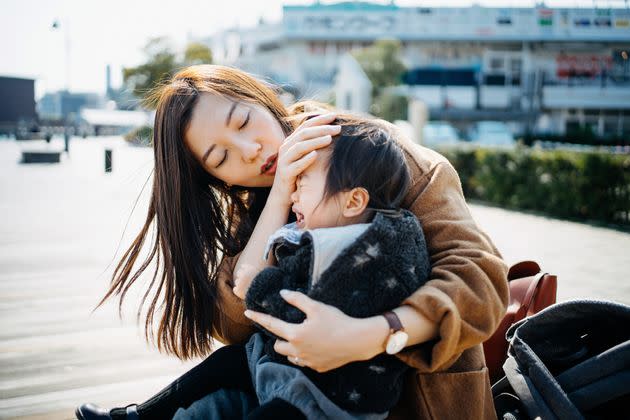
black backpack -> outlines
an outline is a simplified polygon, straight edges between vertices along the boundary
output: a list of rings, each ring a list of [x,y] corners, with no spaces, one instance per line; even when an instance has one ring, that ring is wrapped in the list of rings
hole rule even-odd
[[[630,418],[630,307],[615,302],[585,300],[576,300],[553,305],[540,312],[513,325],[508,331],[506,337],[510,343],[507,360],[503,366],[505,377],[498,381],[492,388],[498,419],[505,419],[589,419]]]

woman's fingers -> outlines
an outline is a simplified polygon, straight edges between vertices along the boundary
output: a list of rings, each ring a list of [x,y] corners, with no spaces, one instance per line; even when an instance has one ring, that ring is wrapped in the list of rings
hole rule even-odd
[[[294,345],[290,343],[287,341],[277,339],[275,343],[274,344],[274,350],[281,355],[297,357],[297,351]]]
[[[285,153],[285,159],[290,162],[298,159],[302,156],[314,150],[322,148],[328,146],[332,141],[332,135],[323,135],[325,136],[316,137],[306,140],[304,140],[296,144]]]
[[[342,127],[338,125],[330,125],[324,124],[326,125],[306,126],[308,127],[301,126],[296,129],[285,141],[281,146],[281,150],[287,150],[302,141],[317,137],[328,135],[338,135]]]
[[[323,136],[317,137],[299,142],[294,145],[290,148],[284,151],[282,158],[284,160],[287,162],[292,162],[298,159],[304,155],[314,150],[328,146],[332,140],[332,135],[325,135]]]
[[[266,314],[250,310],[246,310],[244,313],[246,317],[250,319],[263,327],[267,330],[279,337],[288,340],[292,337],[291,331],[295,326],[295,324],[288,323],[279,319]]]
[[[280,294],[284,300],[288,303],[304,312],[308,317],[313,314],[321,303],[312,299],[306,295],[300,292],[283,289],[280,292]]]
[[[287,341],[277,339],[274,344],[274,350],[279,354],[287,356],[288,361],[298,366],[308,366],[309,360],[305,356],[295,345]]]
[[[336,125],[324,125],[320,126],[309,127],[305,128],[296,130],[293,136],[298,140],[298,142],[324,136],[330,136],[339,134],[342,126]]]
[[[310,127],[323,126],[332,123],[337,117],[337,113],[327,113],[315,116],[314,116],[303,121],[294,131],[294,133],[305,129]],[[293,136],[289,136],[287,140]]]
[[[298,176],[315,161],[317,154],[316,149],[326,147],[332,141],[332,137],[328,135],[304,141],[297,144],[289,150],[284,153],[279,159],[278,168],[276,172],[276,181],[291,187],[286,189],[293,192],[296,178]]]
[[[286,151],[281,159],[286,163],[284,164],[290,167],[292,164],[297,162],[301,159],[306,158],[310,159],[315,156],[310,154],[318,149],[326,147],[332,142],[332,136],[327,135],[325,136],[319,137],[303,141],[295,145],[290,149]],[[297,176],[302,171],[296,172],[289,173],[286,174],[292,176]]]
[[[335,120],[338,114],[331,112],[312,117],[308,119],[301,123],[298,129],[303,128],[310,127],[327,124]]]
[[[307,168],[315,161],[317,155],[317,151],[312,151],[301,158],[290,164],[287,168],[287,176],[296,177],[300,174]]]
[[[292,161],[313,150],[328,146],[331,142],[333,136],[339,134],[340,128],[336,129],[332,126],[325,126],[323,127],[313,127],[317,130],[310,131],[305,133],[294,133],[295,139],[282,145],[280,149],[280,157],[288,162]]]

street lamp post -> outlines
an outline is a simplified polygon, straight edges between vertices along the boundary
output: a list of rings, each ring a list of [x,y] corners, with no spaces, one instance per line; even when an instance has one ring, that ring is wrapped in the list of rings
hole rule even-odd
[[[67,20],[63,25],[59,19],[56,19],[52,24],[51,29],[55,31],[59,30],[63,31],[64,39],[64,48],[65,70],[65,90],[69,92],[70,76],[71,67],[70,64],[70,55],[71,45],[69,33],[69,26]]]
[[[64,37],[65,81],[64,94],[69,94],[71,76],[70,75],[71,70],[70,59],[70,55],[71,45],[69,31],[69,25],[66,19],[64,26],[62,25],[60,20],[56,19],[52,24],[51,29],[55,31],[59,30],[63,30]],[[65,116],[64,119],[64,151],[69,154],[70,128],[70,123]],[[63,95],[61,101],[61,111],[63,114]]]

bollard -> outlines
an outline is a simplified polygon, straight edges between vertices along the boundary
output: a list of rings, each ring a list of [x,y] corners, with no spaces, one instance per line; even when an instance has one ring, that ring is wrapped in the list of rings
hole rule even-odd
[[[105,149],[105,173],[112,172],[112,150],[110,149]]]
[[[64,150],[67,154],[69,151],[69,145],[70,137],[69,133],[65,132],[64,135]]]

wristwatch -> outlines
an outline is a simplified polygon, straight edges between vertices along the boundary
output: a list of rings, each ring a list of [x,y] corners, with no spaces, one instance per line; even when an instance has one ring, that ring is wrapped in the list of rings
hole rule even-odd
[[[394,311],[388,311],[382,314],[387,321],[390,328],[390,333],[385,343],[385,349],[386,353],[392,355],[397,353],[404,349],[408,341],[408,335],[405,331],[399,318]]]

